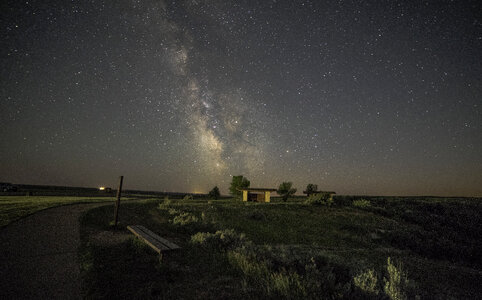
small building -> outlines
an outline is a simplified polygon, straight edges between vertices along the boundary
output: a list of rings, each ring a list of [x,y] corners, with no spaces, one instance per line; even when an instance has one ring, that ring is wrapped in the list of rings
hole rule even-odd
[[[275,192],[276,190],[277,189],[263,188],[243,188],[238,190],[242,191],[243,201],[267,202],[270,202],[270,196],[271,192]]]
[[[333,191],[304,191],[302,192],[308,196],[306,197],[308,197],[313,194],[322,194],[328,199],[333,200],[333,195],[334,195],[337,193]]]

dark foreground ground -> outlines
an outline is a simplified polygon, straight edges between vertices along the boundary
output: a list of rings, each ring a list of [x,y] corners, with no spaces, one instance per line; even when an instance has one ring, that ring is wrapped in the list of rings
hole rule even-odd
[[[285,203],[276,199],[271,203],[245,203],[232,199],[214,200],[188,198],[182,199],[155,198],[131,200],[121,204],[119,227],[112,227],[113,204],[101,203],[63,206],[44,210],[16,221],[0,229],[0,299],[113,298],[146,299],[297,299],[412,299],[418,296],[422,299],[482,299],[481,227],[482,209],[481,198],[456,198],[336,197],[334,203],[306,203],[304,198],[295,198]],[[131,224],[143,225],[182,247],[180,251],[158,255],[130,234],[124,227]],[[13,197],[2,206],[7,218],[10,211],[25,210],[25,202]],[[43,201],[54,202],[49,198],[35,198],[35,208]]]
[[[44,210],[19,220],[1,229],[0,230],[0,299],[81,299],[81,282],[78,258],[78,248],[80,243],[79,228],[79,217],[85,211],[102,204],[79,204],[63,206]]]
[[[482,299],[482,266],[480,256],[482,250],[480,220],[482,216],[481,199],[469,198],[431,198],[337,197],[333,204],[307,204],[300,197],[285,203],[276,200],[272,203],[245,203],[234,200],[184,199],[152,199],[123,205],[120,213],[121,227],[114,230],[109,224],[112,207],[102,207],[91,210],[82,217],[80,255],[83,283],[82,294],[88,298],[219,299],[415,299],[418,295],[422,299]],[[180,251],[166,254],[161,257],[127,232],[124,227],[131,224],[143,225],[182,247]]]

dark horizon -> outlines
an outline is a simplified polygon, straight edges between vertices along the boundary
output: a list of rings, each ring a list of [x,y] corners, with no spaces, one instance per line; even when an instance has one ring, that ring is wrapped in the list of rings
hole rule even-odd
[[[361,197],[386,197],[391,198],[391,197],[414,198],[477,198],[481,198],[481,196],[471,196],[449,195],[442,196],[432,195],[394,195],[358,194],[344,194],[336,193],[335,198],[336,196]],[[26,189],[35,187],[43,189],[48,190],[48,188],[54,188],[55,190],[70,189],[74,190],[77,189],[86,189],[99,190],[100,186],[95,187],[89,186],[71,186],[49,185],[41,185],[25,183],[16,183],[12,182],[0,181],[0,183],[9,183],[15,186],[19,186]],[[136,189],[126,188],[123,186],[123,191],[127,193],[130,192],[144,192],[148,193],[169,194],[175,194],[182,195],[186,194],[207,195],[209,191],[196,193],[193,192],[177,191],[145,190],[141,189]],[[298,197],[302,196],[306,196],[299,188],[294,196]],[[221,193],[221,197],[229,197],[232,196],[228,193]],[[117,190],[117,186],[104,186],[111,188],[113,192]],[[275,191],[272,197],[280,197]],[[9,192],[13,194],[17,192]]]
[[[115,185],[119,174],[125,174],[126,188],[144,190],[184,190],[192,192],[207,192],[217,185],[225,195],[233,175],[245,175],[254,187],[277,187],[282,181],[291,181],[300,192],[309,183],[317,184],[320,189],[355,195],[387,195],[482,196],[482,119],[481,110],[482,31],[479,1],[425,3],[417,1],[356,2],[322,1],[216,1],[202,4],[195,1],[153,1],[112,3],[105,1],[71,3],[56,0],[22,2],[7,0],[2,3],[0,13],[0,75],[0,181],[69,186]]]

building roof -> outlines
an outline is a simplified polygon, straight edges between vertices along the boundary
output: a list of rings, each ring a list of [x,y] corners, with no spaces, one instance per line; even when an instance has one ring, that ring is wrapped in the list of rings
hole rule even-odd
[[[278,189],[266,188],[241,188],[237,190],[243,191],[254,192],[273,192],[277,190]]]
[[[336,192],[332,191],[303,191],[304,194],[310,194],[323,193],[336,194]]]

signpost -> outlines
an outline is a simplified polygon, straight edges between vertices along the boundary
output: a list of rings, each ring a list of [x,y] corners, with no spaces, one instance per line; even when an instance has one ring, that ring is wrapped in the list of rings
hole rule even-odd
[[[118,214],[120,203],[121,194],[122,190],[123,180],[123,176],[120,176],[119,179],[119,186],[117,192],[117,197],[116,201],[115,210],[114,226],[117,226],[118,220]]]

